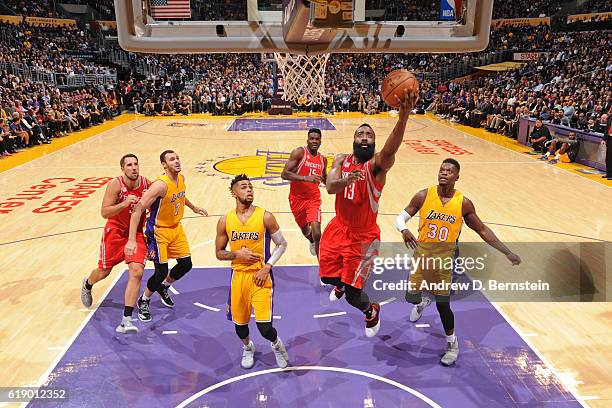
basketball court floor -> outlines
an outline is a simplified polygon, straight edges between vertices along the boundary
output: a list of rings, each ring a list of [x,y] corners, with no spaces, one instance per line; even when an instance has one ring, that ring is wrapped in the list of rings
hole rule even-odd
[[[379,222],[384,242],[399,241],[393,220],[417,190],[436,184],[438,167],[445,157],[455,157],[462,165],[457,188],[474,202],[479,216],[525,261],[512,272],[530,280],[556,274],[539,253],[542,243],[603,243],[603,276],[590,276],[593,291],[590,302],[526,301],[492,302],[485,292],[475,292],[453,303],[461,352],[456,366],[447,368],[438,363],[445,341],[436,309],[431,306],[416,326],[408,321],[410,307],[400,295],[383,299],[381,330],[376,338],[364,337],[362,317],[341,301],[330,306],[327,289],[319,285],[316,264],[290,213],[287,197],[289,188],[279,175],[291,149],[305,144],[308,127],[323,128],[322,152],[328,155],[351,151],[354,128],[366,121],[375,128],[379,150],[397,120],[389,115],[366,116],[343,114],[325,117],[190,117],[152,118],[125,116],[87,136],[58,150],[2,172],[0,203],[20,203],[1,206],[0,252],[5,271],[0,286],[0,354],[2,386],[49,386],[69,389],[67,402],[32,402],[28,406],[105,407],[184,406],[195,407],[537,407],[612,406],[611,305],[607,302],[612,285],[609,270],[612,238],[611,187],[567,167],[542,164],[513,144],[488,140],[483,131],[454,126],[427,116],[412,116],[380,202]],[[170,148],[180,153],[189,201],[209,210],[209,218],[187,212],[183,224],[191,245],[194,270],[173,286],[176,308],[166,310],[156,298],[152,303],[152,323],[134,322],[141,329],[137,335],[119,335],[114,331],[122,312],[126,273],[122,265],[94,288],[94,307],[89,311],[80,304],[80,281],[96,266],[102,225],[100,205],[107,181],[120,174],[119,157],[128,152],[139,156],[141,173],[151,179],[160,174],[159,152]],[[214,259],[215,226],[219,217],[235,205],[228,189],[232,176],[244,172],[253,178],[256,204],[274,213],[290,245],[275,273],[274,322],[289,351],[292,367],[278,370],[268,344],[254,332],[257,363],[251,371],[239,368],[241,346],[224,314],[230,277],[228,265]],[[323,225],[333,217],[333,197],[323,192]],[[477,235],[465,227],[460,240],[479,242]],[[418,223],[413,219],[408,226],[415,232]]]

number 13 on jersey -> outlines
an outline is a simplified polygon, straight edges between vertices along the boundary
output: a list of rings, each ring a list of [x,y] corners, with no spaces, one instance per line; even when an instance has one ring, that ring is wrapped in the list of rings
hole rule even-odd
[[[344,193],[344,198],[351,200],[353,200],[354,196],[355,188],[355,184],[353,183],[345,188]]]

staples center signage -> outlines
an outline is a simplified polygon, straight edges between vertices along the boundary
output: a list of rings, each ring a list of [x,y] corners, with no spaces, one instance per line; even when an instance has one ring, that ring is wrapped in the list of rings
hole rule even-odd
[[[38,214],[55,213],[60,213],[69,211],[95,193],[113,179],[113,177],[90,177],[79,180],[75,178],[65,177],[49,178],[27,188],[22,191],[0,201],[0,215],[10,214],[14,211],[32,207],[31,212]]]
[[[535,61],[539,60],[539,58],[543,56],[544,57],[549,58],[550,54],[549,52],[530,52],[528,53],[514,53],[513,56],[513,60],[518,61]]]
[[[541,18],[525,18],[503,19],[497,19],[491,21],[491,26],[495,29],[506,26],[514,26],[519,27],[530,26],[535,27],[541,25],[545,25],[550,26],[550,17],[543,17]]]

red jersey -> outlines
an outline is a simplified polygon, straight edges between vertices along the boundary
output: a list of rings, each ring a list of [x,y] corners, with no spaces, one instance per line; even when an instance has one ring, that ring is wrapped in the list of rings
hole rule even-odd
[[[304,154],[302,159],[298,165],[296,173],[301,176],[310,176],[317,175],[322,176],[324,163],[322,155],[318,152],[316,156],[313,156],[306,147],[302,147]],[[295,181],[291,181],[290,186],[290,197],[306,199],[314,199],[319,200],[321,197],[319,187],[319,185],[311,182]]]
[[[129,232],[129,228],[131,216],[135,204],[131,204],[130,206],[124,209],[118,214],[108,219],[106,226],[112,228],[116,228],[125,231],[126,236]],[[118,203],[126,201],[128,195],[134,195],[138,197],[141,197],[148,187],[146,179],[139,175],[139,187],[133,190],[129,190],[124,181],[122,176],[117,178],[120,184],[120,190]],[[143,212],[138,228],[138,231],[142,231],[145,219],[145,213]]]
[[[353,154],[349,154],[344,160],[342,164],[342,177],[346,177],[351,172],[355,170],[360,170],[364,174],[364,178],[357,181],[345,188],[343,192],[337,193],[335,203],[336,217],[342,224],[358,230],[366,230],[374,227],[378,228],[376,223],[379,205],[378,204],[381,194],[383,186],[378,184],[375,178],[369,160],[365,163],[356,164],[353,159]]]

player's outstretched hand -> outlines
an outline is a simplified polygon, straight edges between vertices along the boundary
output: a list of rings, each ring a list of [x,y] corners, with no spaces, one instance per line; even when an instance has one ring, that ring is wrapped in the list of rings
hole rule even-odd
[[[137,242],[134,240],[129,239],[126,244],[124,248],[124,252],[127,257],[131,256],[135,254],[137,247]]]
[[[400,108],[399,112],[400,116],[407,117],[410,113],[415,107],[419,94],[417,89],[412,91],[407,89],[404,95],[403,101],[396,97],[398,100]]]
[[[265,264],[264,267],[255,274],[254,273],[253,281],[257,287],[262,287],[265,285],[266,281],[271,269],[271,265]]]
[[[520,257],[516,254],[512,252],[507,255],[507,259],[515,266],[520,264],[522,262]]]
[[[417,245],[417,241],[414,235],[407,229],[406,229],[402,232],[402,236],[407,248],[409,248],[416,249]]]
[[[236,258],[240,260],[245,261],[249,263],[255,263],[259,261],[260,257],[249,249],[243,246],[240,250],[236,251]]]
[[[199,215],[206,216],[208,216],[208,212],[203,208],[196,206],[194,206],[192,210],[195,213]]]

